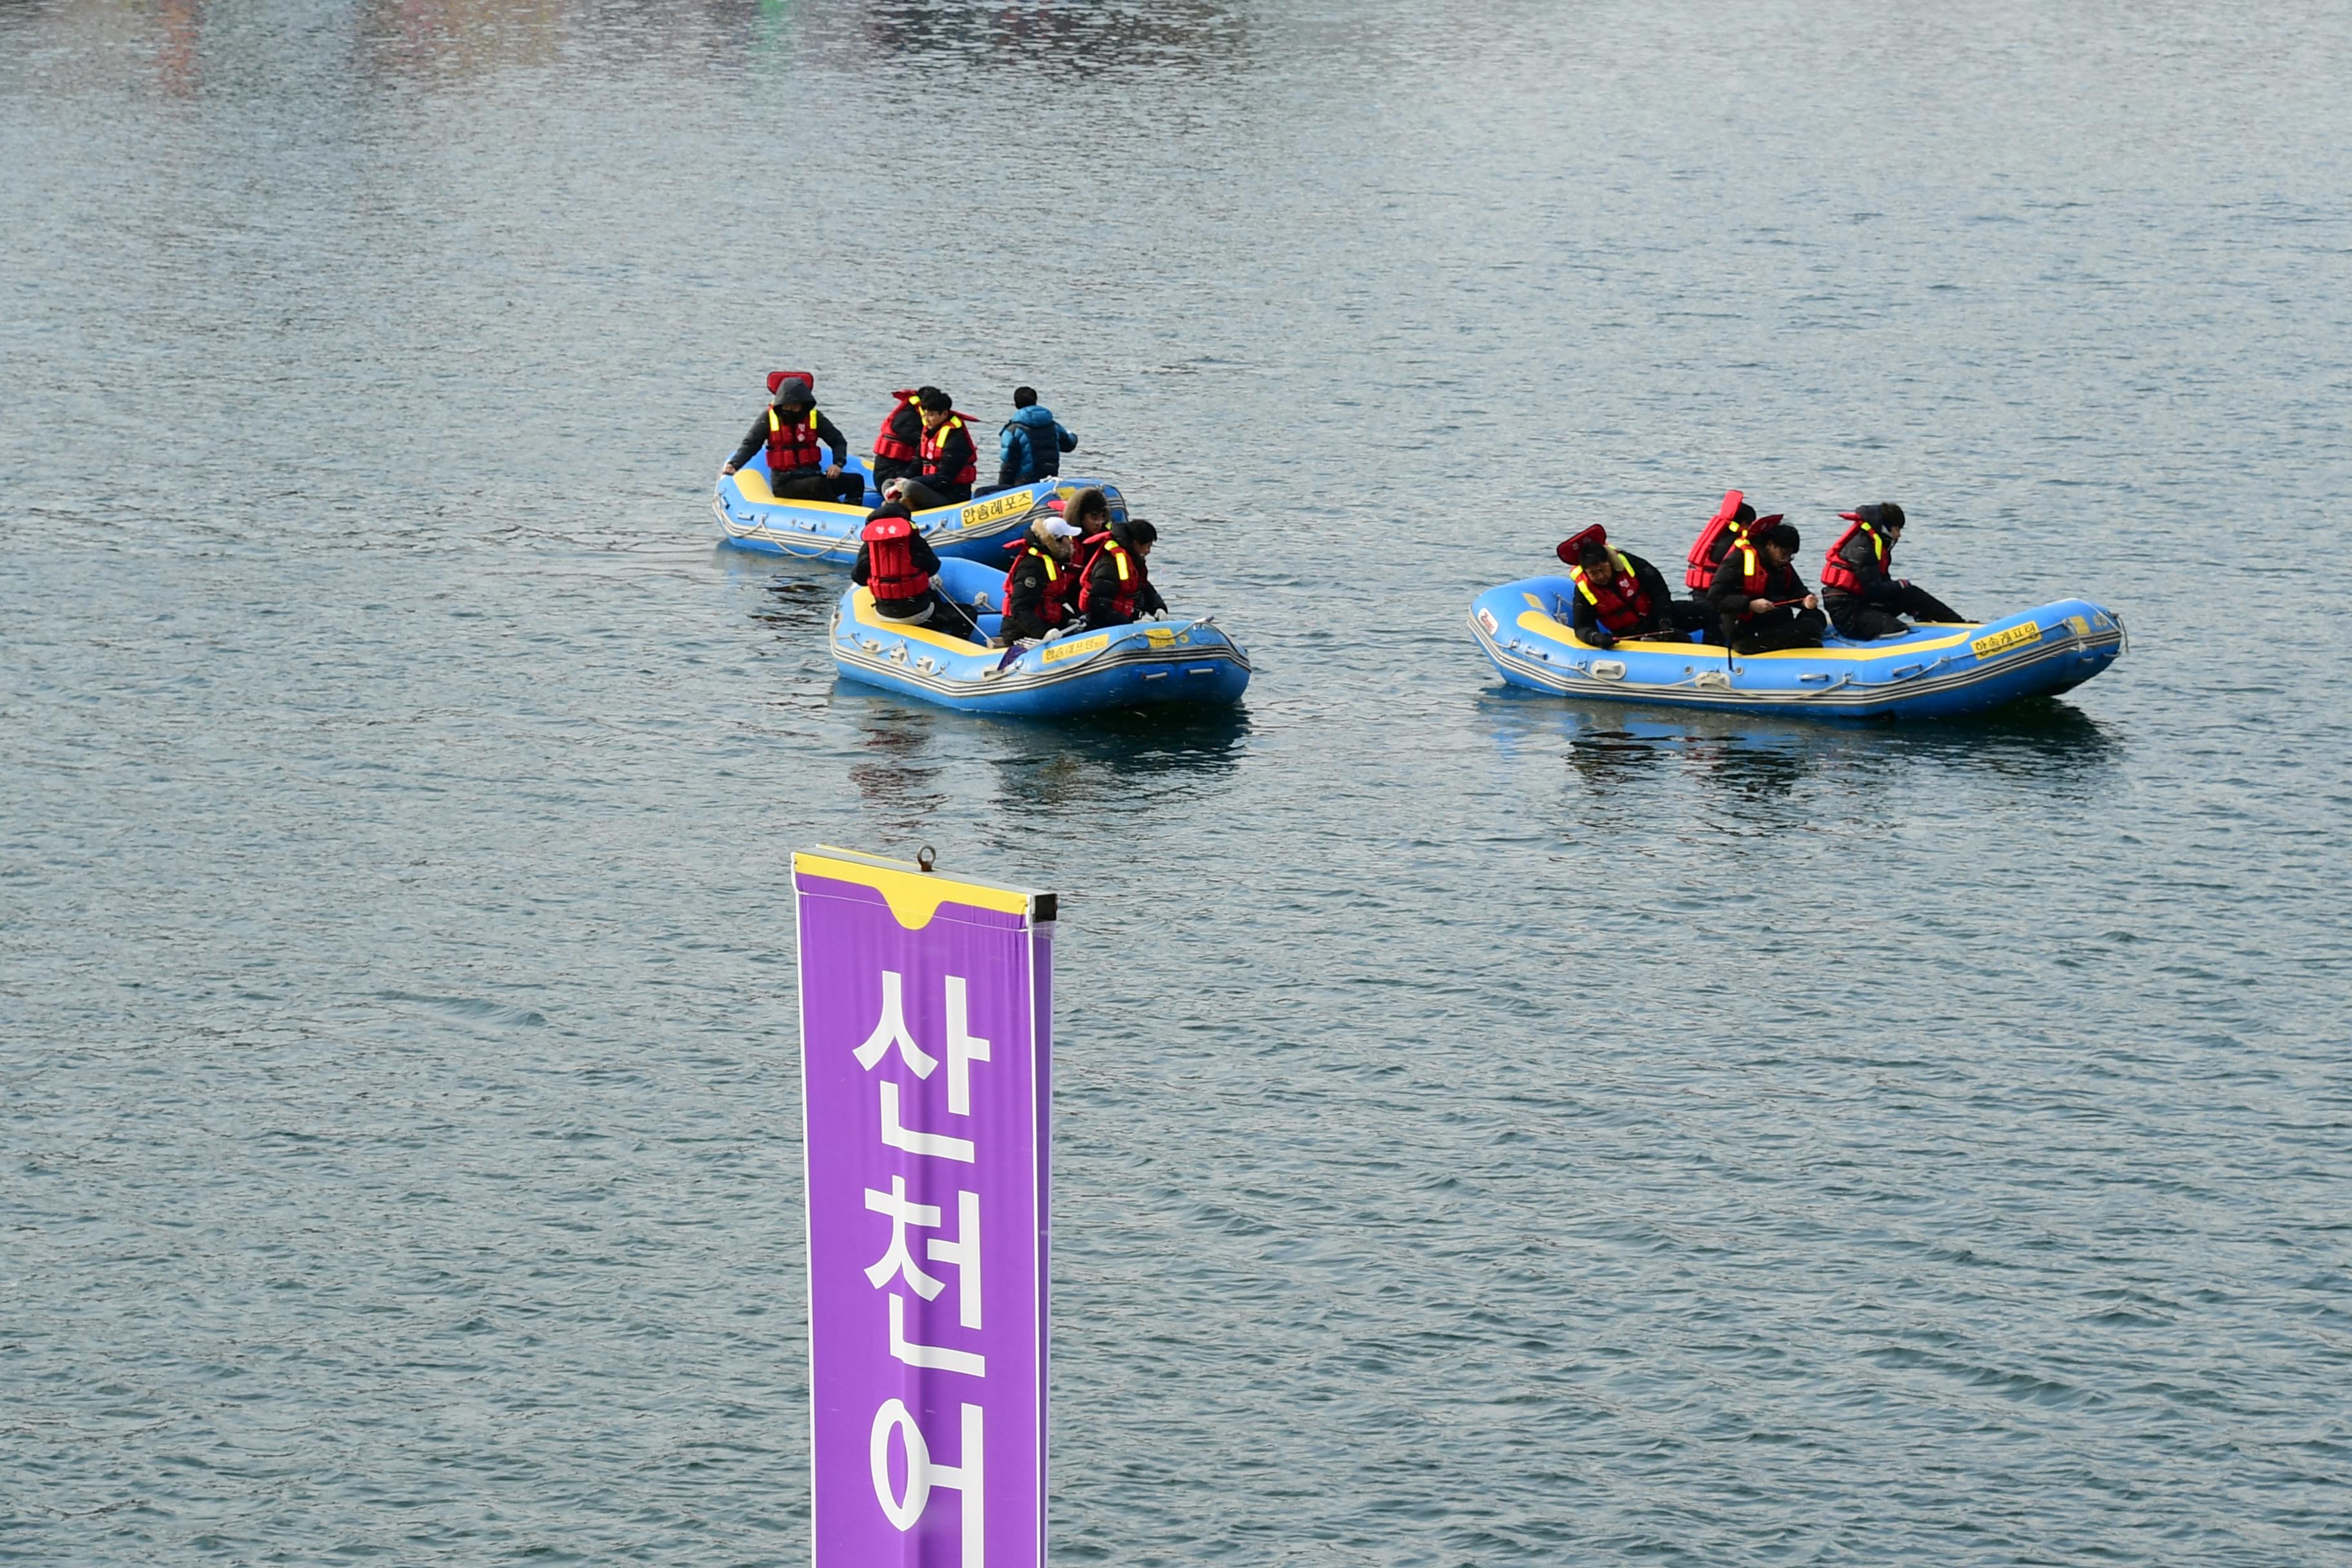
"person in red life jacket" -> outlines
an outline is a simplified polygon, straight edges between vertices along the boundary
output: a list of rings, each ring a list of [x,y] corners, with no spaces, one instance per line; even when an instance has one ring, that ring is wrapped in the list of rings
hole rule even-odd
[[[894,480],[887,493],[917,510],[960,503],[971,500],[977,473],[976,447],[961,415],[954,412],[950,398],[938,389],[926,387],[918,394],[922,425],[917,474]]]
[[[1076,528],[1050,513],[1040,515],[1024,536],[1012,546],[1015,556],[1003,584],[1003,638],[1007,642],[1041,639],[1050,632],[1069,626],[1075,621],[1074,580],[1070,565]]]
[[[1712,516],[1686,556],[1685,586],[1696,595],[1710,593],[1715,573],[1728,551],[1759,529],[1772,526],[1782,521],[1782,514],[1771,514],[1759,519],[1753,506],[1746,502],[1741,490],[1727,490],[1716,513]]]
[[[1783,522],[1753,530],[1748,539],[1727,552],[1712,582],[1710,598],[1720,621],[1723,641],[1737,654],[1750,654],[1819,645],[1828,621],[1791,563],[1801,542],[1798,529]]]
[[[1903,508],[1894,503],[1874,503],[1841,514],[1851,525],[1828,552],[1822,578],[1822,600],[1830,621],[1841,635],[1860,641],[1904,635],[1912,629],[1896,616],[1906,614],[1921,622],[1959,622],[1965,618],[1943,602],[1907,581],[1890,576],[1893,553],[1906,524]]]
[[[1092,561],[1110,537],[1111,520],[1107,494],[1098,487],[1085,487],[1064,501],[1050,499],[1045,504],[1061,511],[1064,520],[1078,530],[1073,547],[1074,575],[1081,584]]]
[[[1568,565],[1577,590],[1571,605],[1571,627],[1580,640],[1603,649],[1624,637],[1681,637],[1706,626],[1713,616],[1708,605],[1694,601],[1675,601],[1658,568],[1644,559],[1610,545],[1603,526],[1595,524],[1559,544],[1556,552]]]
[[[845,437],[814,405],[812,384],[806,378],[789,373],[772,373],[767,380],[773,398],[721,471],[722,475],[735,474],[764,444],[769,459],[771,494],[780,500],[820,500],[854,503],[864,495],[864,480],[857,475],[845,471],[848,451]],[[820,446],[831,448],[831,463],[825,463]]]
[[[1163,599],[1149,580],[1147,562],[1158,534],[1154,524],[1138,518],[1108,523],[1108,536],[1085,570],[1078,604],[1088,630],[1129,624],[1141,615],[1160,615],[1167,609]]]
[[[887,491],[894,481],[918,474],[923,426],[919,401],[927,395],[947,401],[936,387],[894,391],[894,405],[883,422],[875,441],[871,468],[876,488]]]
[[[890,500],[873,510],[866,521],[852,574],[853,583],[870,588],[877,613],[886,619],[917,625],[954,622],[953,614],[940,614],[942,605],[932,582],[940,563],[932,547],[915,529],[906,506]]]

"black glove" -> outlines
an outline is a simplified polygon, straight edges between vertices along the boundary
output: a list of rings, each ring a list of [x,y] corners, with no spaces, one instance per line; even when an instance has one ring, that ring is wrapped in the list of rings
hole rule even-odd
[[[1596,626],[1583,636],[1583,640],[1595,647],[1606,649],[1613,647],[1616,639],[1613,634],[1605,626]]]

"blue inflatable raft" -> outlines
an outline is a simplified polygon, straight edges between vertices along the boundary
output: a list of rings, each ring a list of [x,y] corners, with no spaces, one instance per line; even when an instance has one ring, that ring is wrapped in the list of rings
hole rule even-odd
[[[865,459],[853,457],[846,468],[867,481],[865,505],[778,500],[770,491],[766,453],[761,451],[734,474],[719,478],[711,505],[727,543],[742,549],[847,566],[855,562],[865,517],[880,500]],[[916,527],[941,558],[961,557],[993,562],[1003,560],[1003,547],[1026,530],[1036,508],[1053,496],[1067,499],[1087,484],[1104,489],[1115,521],[1125,520],[1124,501],[1116,487],[1100,480],[1058,477],[976,498],[971,501],[914,513]]]
[[[1831,635],[1823,647],[1736,656],[1719,645],[1673,639],[1620,641],[1605,651],[1582,642],[1569,626],[1575,584],[1563,576],[1539,576],[1501,585],[1477,595],[1470,609],[1471,630],[1506,679],[1514,684],[1556,694],[1741,711],[1852,717],[1942,717],[1978,712],[2025,698],[2063,692],[2094,677],[2114,661],[2126,645],[2124,626],[2116,613],[2080,599],[2061,600],[1988,624],[1923,626],[1900,637],[1857,643]]]
[[[834,658],[841,677],[963,711],[1032,717],[1056,717],[1107,709],[1168,703],[1231,705],[1241,698],[1253,668],[1244,650],[1205,617],[1189,621],[1146,621],[1105,630],[1074,632],[1024,647],[1008,659],[1007,651],[935,627],[908,627],[880,616],[866,588],[852,586],[838,601],[830,633]],[[977,632],[992,637],[1000,631],[1003,569],[964,559],[946,559],[934,581],[939,591],[961,605],[980,605]]]

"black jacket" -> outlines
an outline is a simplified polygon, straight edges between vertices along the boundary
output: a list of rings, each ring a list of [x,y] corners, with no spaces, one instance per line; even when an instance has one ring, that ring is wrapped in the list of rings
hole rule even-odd
[[[1743,552],[1735,549],[1727,552],[1723,563],[1718,566],[1707,596],[1718,616],[1742,621],[1748,616],[1748,600],[1751,595],[1744,589]],[[1800,601],[1811,591],[1792,565],[1772,566],[1767,561],[1767,584],[1759,596],[1773,602]]]
[[[1630,552],[1620,552],[1633,570],[1641,592],[1649,598],[1653,609],[1648,626],[1635,631],[1660,628],[1668,619],[1665,607],[1671,600],[1671,593],[1661,573],[1647,560]],[[1579,592],[1572,598],[1571,627],[1580,637],[1601,626],[1594,606]]]
[[[1859,600],[1874,604],[1900,606],[1904,598],[1896,583],[1882,569],[1869,533],[1858,528],[1836,552],[1864,585],[1859,595],[1826,585],[1823,590],[1823,599],[1845,602]]]
[[[916,476],[925,486],[950,503],[971,500],[972,484],[950,482],[950,478],[976,464],[976,448],[967,426],[960,416],[956,426],[933,458],[918,464]]]
[[[1085,582],[1090,616],[1108,613],[1112,600],[1119,595],[1118,563],[1107,545],[1097,552],[1086,570]],[[1130,547],[1125,552],[1135,580],[1135,610],[1138,616],[1165,611],[1165,603],[1150,580],[1146,560]]]
[[[1069,625],[1071,568],[1067,563],[1055,562],[1055,577],[1049,583],[1045,566],[1035,555],[1024,550],[1011,571],[1003,616],[1003,634],[1009,638],[1043,638],[1054,626]],[[1049,621],[1049,612],[1057,617]]]
[[[767,445],[770,433],[767,409],[763,408],[762,413],[756,417],[751,431],[730,460],[730,465],[740,469]],[[831,449],[833,465],[845,467],[848,449],[846,439],[839,429],[820,410],[816,412],[818,438]]]

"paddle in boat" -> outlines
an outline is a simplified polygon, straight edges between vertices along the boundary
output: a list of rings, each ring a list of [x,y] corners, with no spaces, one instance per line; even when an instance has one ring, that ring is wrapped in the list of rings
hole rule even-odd
[[[909,626],[880,616],[866,588],[855,585],[840,595],[829,637],[838,674],[846,679],[966,712],[1033,717],[1058,717],[1108,709],[1166,703],[1231,705],[1241,698],[1253,668],[1244,650],[1209,618],[1150,620],[1097,630],[1072,630],[1013,651],[987,646],[1000,629],[1003,568],[964,558],[946,558],[932,581],[940,595],[960,605],[978,607],[976,618],[959,635],[940,626]]]
[[[1570,627],[1575,584],[1566,576],[1543,575],[1501,584],[1476,596],[1470,608],[1471,632],[1508,683],[1554,694],[1742,711],[1864,718],[1949,716],[1979,712],[2026,698],[2063,692],[2103,671],[2127,643],[2120,616],[2082,599],[2060,600],[1987,623],[1926,625],[1901,636],[1859,643],[1831,634],[1821,647],[1743,655],[1691,637],[1622,639],[1605,650],[1584,642]]]

